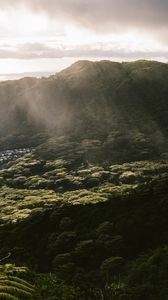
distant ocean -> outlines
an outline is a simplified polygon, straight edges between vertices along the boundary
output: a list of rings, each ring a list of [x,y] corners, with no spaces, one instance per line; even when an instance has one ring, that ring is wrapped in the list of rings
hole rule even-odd
[[[30,72],[18,73],[4,74],[0,74],[0,81],[15,80],[20,79],[26,77],[34,77],[39,78],[44,77],[48,77],[55,74],[57,72],[53,71],[48,72],[44,71],[45,72],[39,71],[41,72]]]

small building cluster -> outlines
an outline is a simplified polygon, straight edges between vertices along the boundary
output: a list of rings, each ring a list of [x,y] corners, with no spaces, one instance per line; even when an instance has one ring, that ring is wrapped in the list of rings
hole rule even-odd
[[[8,150],[0,151],[0,166],[5,163],[10,162],[8,161],[14,160],[22,156],[27,153],[31,152],[33,150],[32,147],[28,147],[30,148],[23,148]]]

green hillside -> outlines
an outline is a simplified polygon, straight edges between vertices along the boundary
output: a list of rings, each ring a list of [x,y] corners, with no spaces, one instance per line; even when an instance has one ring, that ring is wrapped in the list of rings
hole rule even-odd
[[[168,290],[168,123],[168,65],[152,61],[139,61],[127,63],[79,61],[56,75],[43,79],[28,78],[0,83],[0,257],[0,299],[82,300],[167,300]]]
[[[86,143],[89,151],[95,149],[93,156],[96,156],[99,161],[104,161],[105,158],[113,162],[138,160],[167,157],[168,129],[167,123],[168,107],[168,88],[167,84],[168,76],[168,65],[162,63],[146,61],[140,61],[129,63],[116,63],[108,61],[93,62],[85,61],[80,61],[65,70],[47,79],[35,79],[27,78],[17,81],[12,81],[1,83],[0,88],[1,120],[0,133],[1,149],[6,147],[31,146],[40,144],[47,141],[48,137],[58,138],[62,136],[68,137],[68,142],[72,143],[75,141],[77,148]],[[54,151],[56,150],[55,144]]]

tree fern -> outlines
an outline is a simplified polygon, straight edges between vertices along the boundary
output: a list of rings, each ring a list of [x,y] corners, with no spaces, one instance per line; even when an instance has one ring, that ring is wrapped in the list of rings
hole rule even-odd
[[[35,289],[34,286],[29,283],[25,280],[21,279],[20,278],[16,276],[6,275],[5,273],[1,273],[0,276],[0,300],[18,300],[29,299],[33,299],[33,294],[35,293]]]

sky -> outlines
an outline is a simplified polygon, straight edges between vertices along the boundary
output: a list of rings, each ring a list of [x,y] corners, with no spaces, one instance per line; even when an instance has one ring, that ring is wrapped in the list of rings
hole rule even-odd
[[[115,61],[127,61],[139,59],[150,59],[168,62],[168,0],[78,0],[0,0],[0,80],[19,78],[25,76],[48,76],[57,72],[65,68],[76,61],[85,59],[94,60],[108,59]]]

